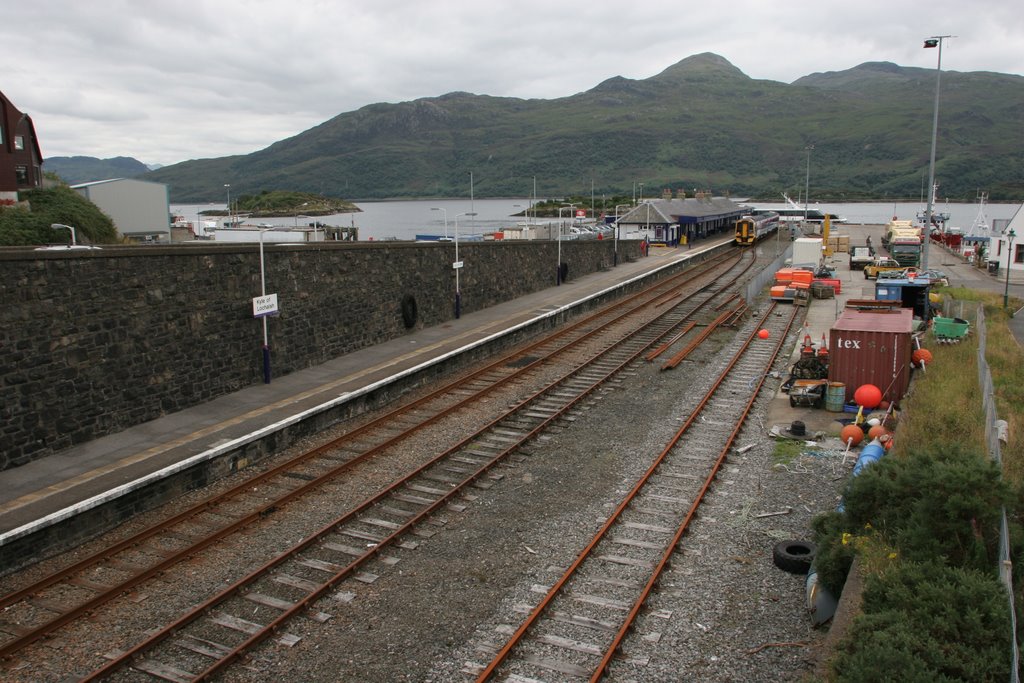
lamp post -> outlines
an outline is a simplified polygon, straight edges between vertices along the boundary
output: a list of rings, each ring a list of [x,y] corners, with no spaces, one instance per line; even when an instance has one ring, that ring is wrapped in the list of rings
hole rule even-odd
[[[445,208],[433,207],[430,209],[433,211],[439,211],[443,212],[444,228],[444,237],[447,242],[448,238],[448,229],[447,212]]]
[[[227,190],[227,213],[228,223],[230,226],[231,220],[231,212],[232,214],[231,207],[230,190],[231,184],[225,184],[224,186]]]
[[[617,266],[617,241],[619,237],[621,215],[619,212],[620,207],[628,207],[628,204],[621,204],[615,206],[616,221],[615,219],[614,248],[613,264]]]
[[[814,148],[814,145],[810,145],[805,148],[807,158],[806,165],[805,188],[805,197],[804,222],[806,223],[808,214],[809,192],[809,179],[810,155]]]
[[[51,224],[51,229],[69,229],[71,236],[71,246],[76,246],[76,235],[75,228],[71,226],[57,223]]]
[[[567,208],[571,210],[575,209],[575,204],[570,204],[559,207],[558,235],[557,242],[557,254],[556,277],[556,285],[560,285],[563,281],[562,270],[561,252],[562,230],[563,225],[562,220],[562,210]]]
[[[922,270],[928,270],[930,237],[935,195],[935,185],[934,181],[937,133],[941,74],[941,66],[942,44],[943,39],[953,37],[949,35],[935,36],[924,40],[924,48],[931,48],[938,47],[938,55],[936,73],[936,85],[934,102],[929,171],[929,190],[926,214],[926,224],[923,231],[923,238],[921,261]]]
[[[461,313],[461,295],[459,274],[464,264],[459,259],[459,239],[458,218],[461,216],[476,216],[477,212],[468,212],[455,215],[455,232],[454,236],[455,254],[455,261],[452,266],[455,271],[456,275],[455,310],[455,318],[459,320]]]
[[[263,365],[264,383],[268,385],[271,381],[270,356],[267,315],[262,315],[263,340],[262,351]],[[261,280],[261,297],[266,297],[265,276],[264,241],[264,233],[271,228],[260,228],[259,233],[260,278]]]
[[[1008,309],[1008,293],[1011,265],[1013,261],[1013,243],[1015,236],[1015,231],[1011,228],[1006,234],[1008,241],[1006,273],[1004,293],[1004,299],[1003,303],[1004,309]]]

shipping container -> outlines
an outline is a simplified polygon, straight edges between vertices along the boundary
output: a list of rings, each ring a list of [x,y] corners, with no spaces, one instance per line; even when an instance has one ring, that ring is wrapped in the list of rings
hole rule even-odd
[[[913,346],[912,335],[914,323],[912,310],[898,309],[890,311],[871,311],[846,309],[830,329],[829,340],[829,382],[844,383],[847,403],[851,400],[857,388],[865,384],[873,384],[882,391],[883,399],[890,402],[899,401],[909,386]]]
[[[801,237],[793,241],[792,264],[794,267],[801,266],[807,266],[813,269],[817,269],[821,262],[823,251],[823,242],[821,238],[815,238]]]
[[[902,307],[912,310],[914,315],[926,321],[930,318],[930,310],[929,293],[930,281],[901,278],[881,279],[876,280],[875,300],[898,301]]]

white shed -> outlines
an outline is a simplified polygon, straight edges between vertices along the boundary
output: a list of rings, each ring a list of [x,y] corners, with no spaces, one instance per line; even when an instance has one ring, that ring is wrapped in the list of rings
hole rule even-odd
[[[71,187],[96,205],[113,220],[119,235],[141,242],[170,242],[170,207],[168,185],[160,183],[124,178],[104,180],[75,185]]]
[[[1024,204],[1016,212],[1002,232],[993,238],[993,248],[988,257],[991,260],[998,261],[1000,269],[1009,268],[1013,273],[1012,278],[1016,278],[1020,273],[1024,272]]]

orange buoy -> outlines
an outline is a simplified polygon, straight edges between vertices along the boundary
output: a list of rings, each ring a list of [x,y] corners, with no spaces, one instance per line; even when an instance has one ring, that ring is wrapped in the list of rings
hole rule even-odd
[[[863,440],[864,434],[863,430],[858,426],[853,424],[844,426],[840,433],[840,437],[844,444],[848,444],[854,446],[859,444]]]
[[[867,434],[869,439],[875,439],[887,434],[888,434],[888,430],[884,426],[880,425],[875,425],[870,428]]]
[[[931,363],[933,359],[932,353],[927,349],[921,348],[913,351],[912,356],[912,362],[914,366],[919,367],[924,363],[926,365]]]
[[[882,392],[876,385],[869,384],[859,386],[854,393],[854,399],[857,404],[869,410],[873,409],[878,406],[882,399]]]

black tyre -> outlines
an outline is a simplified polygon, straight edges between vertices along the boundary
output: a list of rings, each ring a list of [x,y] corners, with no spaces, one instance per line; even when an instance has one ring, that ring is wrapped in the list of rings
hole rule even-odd
[[[814,543],[795,540],[786,540],[776,544],[773,549],[773,561],[778,568],[790,573],[799,574],[807,574],[815,555],[816,547]]]

